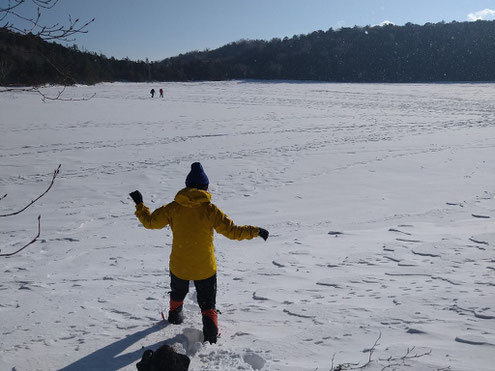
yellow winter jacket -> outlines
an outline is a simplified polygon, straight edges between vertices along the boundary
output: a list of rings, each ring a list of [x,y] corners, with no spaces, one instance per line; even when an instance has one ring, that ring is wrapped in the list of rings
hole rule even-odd
[[[176,194],[174,201],[157,209],[152,213],[143,203],[137,204],[135,214],[146,229],[161,229],[170,224],[173,235],[173,241],[170,259],[170,270],[176,276],[185,280],[201,280],[213,276],[217,270],[213,241],[214,230],[230,239],[240,240],[253,238],[258,236],[259,228],[254,226],[237,226],[216,206],[211,201],[211,196],[209,192],[193,188],[184,188]]]

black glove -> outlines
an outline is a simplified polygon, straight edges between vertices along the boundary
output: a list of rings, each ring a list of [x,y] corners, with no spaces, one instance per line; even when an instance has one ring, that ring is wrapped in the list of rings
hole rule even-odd
[[[269,236],[269,232],[267,230],[260,227],[259,228],[258,226],[259,230],[258,236],[262,238],[266,241]]]
[[[129,194],[130,196],[136,204],[142,203],[143,201],[143,199],[141,193],[137,190],[133,192],[132,192]]]

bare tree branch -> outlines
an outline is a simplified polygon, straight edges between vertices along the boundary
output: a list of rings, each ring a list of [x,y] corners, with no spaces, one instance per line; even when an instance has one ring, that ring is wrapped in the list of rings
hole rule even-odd
[[[0,93],[11,92],[28,92],[35,93],[40,95],[43,102],[46,102],[47,100],[70,101],[86,101],[90,100],[96,96],[96,92],[89,96],[81,98],[63,98],[61,97],[67,87],[68,86],[61,86],[63,90],[59,90],[55,95],[50,96],[42,91],[41,88],[37,87],[21,88],[23,87],[17,88],[16,87],[10,88],[0,89]]]
[[[50,190],[53,185],[56,178],[59,173],[61,167],[61,163],[56,170],[55,169],[51,182],[47,189],[38,197],[32,201],[26,206],[20,210],[19,211],[7,214],[0,214],[0,217],[6,217],[13,216],[19,214],[25,210],[32,205],[42,197]]]
[[[80,33],[87,33],[87,27],[96,19],[93,19],[85,23],[81,23],[79,19],[73,20],[69,14],[69,20],[67,25],[61,25],[58,23],[51,25],[42,25],[40,22],[42,15],[42,10],[48,10],[56,6],[59,0],[31,0],[31,2],[37,6],[36,15],[27,15],[23,13],[22,5],[26,3],[26,0],[9,0],[8,4],[5,8],[0,8],[0,21],[4,20],[8,17],[25,22],[30,26],[26,27],[16,26],[13,21],[5,23],[4,27],[10,30],[24,34],[32,34],[38,36],[47,41],[53,40],[57,40],[69,42],[74,40],[68,38]]]
[[[0,14],[4,14],[0,17],[0,21],[1,21],[9,14],[7,13],[18,7],[26,1],[24,0],[14,0],[14,4],[13,5],[11,0],[9,0],[6,8],[0,8]]]
[[[59,1],[60,0],[32,0],[33,3],[39,7],[45,8],[46,9],[50,9],[56,5]],[[12,10],[16,8],[22,4],[26,2],[26,0],[9,0],[8,2],[8,6],[5,8],[0,8],[0,12]]]
[[[50,9],[56,5],[59,1],[60,0],[33,0],[33,2],[37,5],[46,9]]]
[[[62,98],[61,96],[65,90],[66,86],[64,86],[62,90],[58,92],[59,93],[55,96],[49,96],[45,94],[39,89],[32,90],[42,96],[42,101],[46,103],[46,100],[70,101],[86,101],[90,100],[96,96],[96,93],[95,93],[88,97],[78,98]]]
[[[86,34],[88,26],[96,19],[94,18],[84,23],[78,19],[73,19],[71,15],[68,16],[68,24],[63,24],[57,23],[49,25],[43,24],[42,19],[43,12],[54,8],[59,2],[59,0],[8,0],[7,5],[0,6],[0,22],[5,22],[5,24],[0,24],[1,27],[11,31],[26,35],[34,35],[45,41],[55,41],[72,42],[76,40],[72,37],[78,34]],[[40,94],[44,102],[47,100],[65,100],[69,101],[80,100],[88,100],[94,97],[94,95],[88,98],[74,99],[61,99],[61,93],[55,96],[49,96],[41,91],[38,86],[33,88],[0,89],[0,93],[12,91],[21,91],[32,92]],[[65,79],[64,85],[70,85],[76,83],[69,73],[64,72],[38,50],[37,53],[46,59],[49,65],[53,67],[59,75]],[[11,68],[0,63],[0,84]],[[30,2],[36,6],[36,10],[24,6]]]
[[[27,247],[34,243],[39,237],[41,232],[41,226],[40,219],[41,221],[41,216],[42,215],[38,216],[38,233],[33,240],[28,243],[24,246],[16,251],[11,253],[8,253],[0,254],[0,257],[7,257],[12,256],[18,253],[23,250]]]

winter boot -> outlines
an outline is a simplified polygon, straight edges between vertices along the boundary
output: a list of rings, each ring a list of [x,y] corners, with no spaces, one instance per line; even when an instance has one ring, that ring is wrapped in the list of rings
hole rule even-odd
[[[169,323],[177,325],[182,323],[184,319],[184,316],[182,311],[183,309],[183,302],[181,301],[182,302],[175,301],[171,299],[170,302],[170,308],[168,316],[168,321]]]
[[[204,342],[216,343],[218,335],[218,326],[217,311],[214,309],[210,309],[202,312],[203,332],[204,338]]]

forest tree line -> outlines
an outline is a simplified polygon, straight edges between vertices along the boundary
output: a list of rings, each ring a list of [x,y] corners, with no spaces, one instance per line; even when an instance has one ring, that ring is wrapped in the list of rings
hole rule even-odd
[[[109,58],[103,55],[79,50],[77,46],[67,47],[54,43],[48,43],[35,36],[19,34],[0,28],[0,85],[33,85],[49,83],[65,84],[125,81],[134,82],[157,81],[185,81],[249,79],[272,80],[310,80],[340,82],[436,82],[459,81],[495,81],[495,21],[475,21],[477,22],[428,23],[422,26],[409,23],[403,26],[390,25],[343,28],[336,30],[318,31],[305,35],[296,35],[291,38],[265,40],[242,40],[230,43],[215,50],[195,51],[154,62]]]

